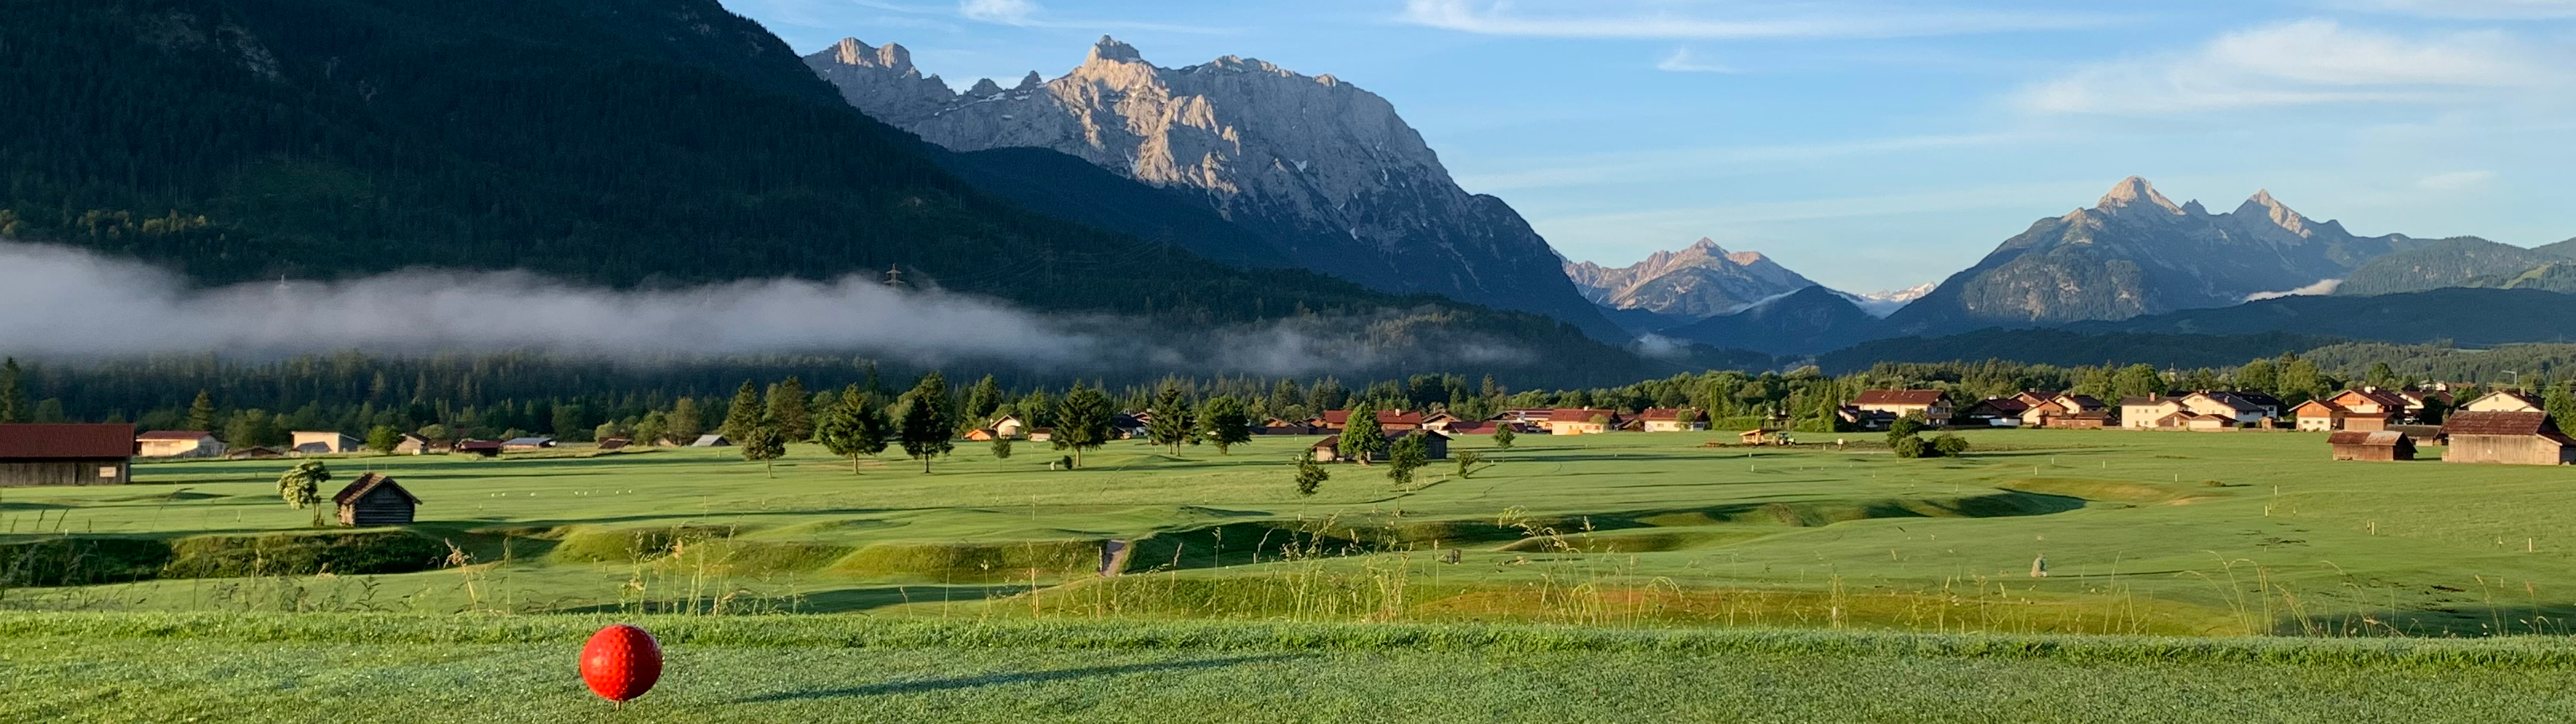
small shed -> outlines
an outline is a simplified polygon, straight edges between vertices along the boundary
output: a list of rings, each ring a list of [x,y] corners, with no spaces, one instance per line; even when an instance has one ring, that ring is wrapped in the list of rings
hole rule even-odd
[[[273,448],[262,446],[255,446],[235,450],[225,455],[226,459],[233,460],[268,460],[285,458],[286,454]]]
[[[497,441],[479,440],[464,440],[456,442],[452,449],[454,453],[470,455],[489,458],[499,456],[503,451],[503,444]]]
[[[382,474],[372,472],[360,476],[334,496],[340,523],[354,527],[372,527],[408,525],[414,522],[416,507],[422,502],[391,478]]]
[[[2345,431],[2332,433],[2329,437],[2333,459],[2340,461],[2413,461],[2416,455],[2416,447],[2412,439],[2404,432],[2392,431]]]
[[[633,443],[632,439],[627,437],[609,437],[597,441],[596,449],[602,451],[615,451],[624,449]]]
[[[437,443],[420,435],[412,433],[402,433],[393,453],[399,455],[418,455],[431,454],[444,451]]]
[[[502,442],[501,446],[504,451],[531,451],[556,447],[555,438],[538,436],[530,436],[510,439]]]
[[[720,434],[706,434],[698,437],[690,443],[688,447],[729,447],[735,445],[730,439]]]

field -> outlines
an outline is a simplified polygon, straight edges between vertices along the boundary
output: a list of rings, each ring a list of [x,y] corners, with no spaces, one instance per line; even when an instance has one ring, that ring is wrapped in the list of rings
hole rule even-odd
[[[1468,439],[1488,460],[1465,478],[1447,461],[1400,489],[1375,469],[1340,465],[1316,497],[1295,496],[1286,460],[1307,438],[1262,440],[1228,454],[1193,446],[1177,457],[1141,443],[1115,443],[1074,472],[1048,470],[1057,453],[1027,442],[1007,461],[968,445],[927,473],[900,459],[852,464],[803,446],[770,471],[725,449],[606,454],[564,449],[524,459],[356,457],[330,461],[342,481],[369,469],[390,473],[427,501],[413,533],[302,535],[310,516],[277,501],[278,461],[156,463],[137,466],[137,486],[0,490],[0,517],[21,586],[0,591],[0,607],[55,610],[727,613],[856,612],[907,618],[1203,619],[1827,628],[1941,633],[2460,636],[2563,633],[2576,595],[2576,480],[2565,469],[2326,461],[2321,434],[2192,434],[2101,431],[1985,431],[1966,460],[1899,460],[1855,434],[1849,447],[1709,448],[1705,432],[1523,438],[1508,452]],[[1098,576],[1104,540],[1132,542],[1121,577]],[[87,577],[42,578],[74,560]],[[2044,554],[2050,576],[2029,575]]]
[[[620,712],[587,695],[572,672],[573,655],[598,616],[441,617],[328,614],[0,614],[1,720],[108,722],[614,722],[1731,721],[1760,722],[2564,722],[2572,713],[2565,682],[2576,673],[2576,649],[2535,638],[2464,640],[1946,636],[1728,630],[1622,631],[1597,628],[1250,623],[909,622],[860,617],[678,617],[641,620],[664,638],[670,665],[662,687]]]

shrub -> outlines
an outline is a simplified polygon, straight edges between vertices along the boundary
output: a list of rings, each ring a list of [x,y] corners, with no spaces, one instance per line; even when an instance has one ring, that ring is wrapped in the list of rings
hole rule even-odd
[[[1954,435],[1944,434],[1932,439],[1929,444],[1935,456],[1944,457],[1962,457],[1969,449],[1969,443],[1963,438]]]
[[[1906,436],[1892,439],[1891,447],[1899,458],[1913,459],[1922,457],[1926,454],[1928,446],[1924,439],[1918,436]]]

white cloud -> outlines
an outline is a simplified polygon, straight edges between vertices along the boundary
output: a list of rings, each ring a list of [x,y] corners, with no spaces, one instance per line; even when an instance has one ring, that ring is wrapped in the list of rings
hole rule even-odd
[[[2416,181],[2415,186],[2420,189],[2430,191],[2453,191],[2480,188],[2485,186],[2494,179],[2496,173],[2486,170],[2471,170],[2439,173],[2426,176]]]
[[[2243,301],[2252,302],[2300,296],[2321,296],[2333,294],[2345,280],[2339,279],[2326,279],[2310,285],[2290,290],[2274,292],[2265,292],[2248,295]]]
[[[2478,19],[2527,19],[2576,17],[2576,0],[2360,0],[2351,4],[2358,9],[2434,17]]]
[[[1663,58],[1655,68],[1668,72],[1701,73],[1737,73],[1732,67],[1698,58],[1689,47],[1677,49]]]
[[[2486,31],[2408,37],[2347,27],[2333,21],[2309,19],[2224,35],[2185,55],[2102,63],[2023,89],[2015,100],[2026,111],[2059,114],[2166,114],[2276,106],[2364,103],[2432,103],[2459,100],[2505,88],[2526,88],[2554,83],[2560,76],[2542,55],[2508,34]]]
[[[1684,39],[1803,38],[1894,38],[2087,28],[2114,23],[2116,19],[2098,15],[2015,13],[1969,10],[1905,10],[1892,6],[1880,8],[1847,8],[1824,12],[1807,3],[1783,4],[1770,9],[1748,8],[1742,17],[1719,17],[1710,13],[1674,12],[1669,2],[1541,0],[1553,12],[1525,13],[1514,3],[1503,0],[1409,0],[1400,20],[1423,26],[1477,34],[1566,38]]]
[[[1025,26],[1033,24],[1041,9],[1037,4],[1028,0],[965,0],[958,5],[958,13],[966,19],[1000,24]]]

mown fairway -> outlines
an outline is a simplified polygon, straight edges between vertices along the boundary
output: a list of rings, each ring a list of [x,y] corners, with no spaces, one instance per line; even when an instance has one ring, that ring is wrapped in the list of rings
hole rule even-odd
[[[2575,713],[2576,654],[2562,643],[2527,639],[2460,641],[2245,639],[2226,641],[2092,637],[1916,636],[1814,632],[1616,632],[1597,629],[1284,624],[909,624],[851,617],[651,618],[641,623],[662,633],[670,663],[662,686],[621,712],[587,694],[574,672],[574,653],[599,617],[355,617],[331,614],[2,614],[0,720],[110,722],[626,722],[1717,721],[1772,722],[2562,722]]]
[[[54,609],[230,610],[855,612],[932,618],[1079,617],[1454,621],[1855,628],[1938,632],[2403,635],[2562,634],[2576,595],[2576,474],[2564,469],[2328,462],[2321,434],[1992,431],[1969,434],[1977,448],[1967,460],[1900,461],[1870,446],[1748,450],[1700,446],[1727,433],[1523,437],[1511,452],[1468,438],[1490,463],[1463,479],[1444,461],[1401,490],[1374,468],[1339,466],[1317,497],[1295,496],[1286,459],[1311,438],[1264,439],[1226,456],[1195,446],[1176,459],[1142,443],[1116,443],[1073,473],[1045,469],[1057,453],[1027,442],[1008,461],[968,444],[926,476],[900,459],[852,466],[802,445],[770,475],[721,448],[542,459],[352,458],[331,461],[342,481],[370,468],[388,472],[425,499],[419,533],[456,544],[470,565],[387,575],[301,575],[239,550],[226,578],[166,578],[141,565],[113,584],[0,590],[0,606]],[[280,505],[272,483],[285,461],[139,465],[134,487],[0,490],[0,527],[13,542],[265,534],[303,528],[310,514]],[[1100,540],[1135,541],[1125,577],[1096,576]],[[2052,576],[2031,578],[2032,559],[2045,554]]]

